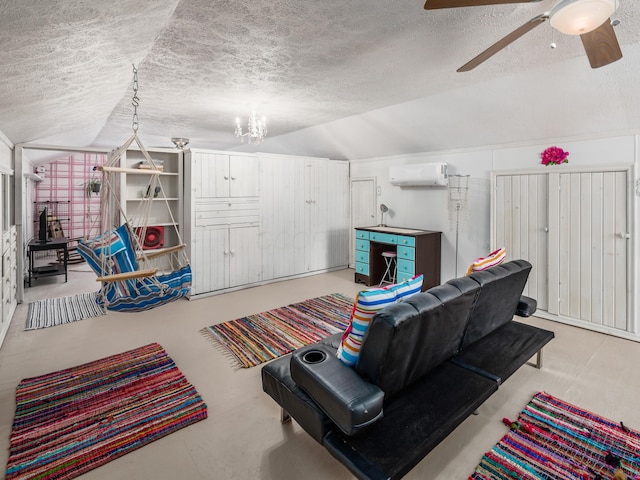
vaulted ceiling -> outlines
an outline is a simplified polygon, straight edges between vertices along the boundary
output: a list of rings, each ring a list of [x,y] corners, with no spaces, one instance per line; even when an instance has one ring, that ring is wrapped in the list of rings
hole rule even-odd
[[[603,68],[591,70],[579,38],[553,32],[547,22],[469,73],[456,73],[456,69],[490,45],[537,14],[550,10],[555,1],[424,11],[422,0],[327,0],[316,2],[300,0],[111,0],[107,2],[80,0],[0,0],[0,130],[13,142],[114,148],[132,133],[132,64],[138,68],[140,137],[147,146],[171,146],[170,137],[189,137],[192,147],[276,152],[354,158],[471,147],[640,129],[640,6],[632,0],[622,0],[614,17],[622,22],[615,29],[625,57]],[[236,116],[245,119],[254,106],[268,118],[268,140],[257,146],[241,146],[233,131]]]

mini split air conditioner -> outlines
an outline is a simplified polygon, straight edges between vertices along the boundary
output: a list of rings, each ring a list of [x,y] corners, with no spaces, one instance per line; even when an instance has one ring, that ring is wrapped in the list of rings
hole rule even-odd
[[[445,186],[448,184],[447,173],[447,163],[430,163],[428,164],[421,164],[394,166],[389,167],[389,177],[391,185],[402,186]]]

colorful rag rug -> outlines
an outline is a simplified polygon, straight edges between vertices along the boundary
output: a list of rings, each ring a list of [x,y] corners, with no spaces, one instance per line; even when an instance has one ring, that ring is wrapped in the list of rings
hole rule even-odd
[[[96,292],[92,292],[71,296],[47,299],[29,303],[27,318],[25,325],[25,330],[29,330],[50,327],[73,322],[93,317],[97,317],[106,313],[96,302]]]
[[[199,395],[160,345],[155,343],[80,366],[21,381],[17,388],[15,416],[11,434],[6,479],[66,479],[73,478],[175,431],[207,417],[207,408]]]
[[[248,368],[279,357],[303,346],[314,343],[330,335],[344,331],[348,323],[354,299],[335,293],[282,307],[204,328],[201,332],[213,339],[233,355],[240,367]]]
[[[629,479],[640,479],[640,432],[629,429],[621,423],[614,422],[541,392],[535,395],[532,400],[520,414],[516,422],[511,424],[511,429],[493,449],[485,454],[471,479],[476,480],[550,479],[559,480],[612,479],[616,469],[620,467]]]

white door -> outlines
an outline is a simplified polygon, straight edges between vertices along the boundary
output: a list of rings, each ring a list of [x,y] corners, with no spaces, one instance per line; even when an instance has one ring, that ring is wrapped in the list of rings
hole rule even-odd
[[[629,249],[628,175],[628,171],[609,171],[605,172],[584,172],[555,174],[550,177],[550,204],[556,203],[558,208],[550,210],[550,242],[558,244],[558,248],[550,251],[550,284],[558,285],[557,295],[550,296],[548,312],[571,318],[576,318],[590,323],[620,330],[627,330],[631,328],[629,316],[630,294],[628,279]]]
[[[345,161],[328,161],[328,181],[326,198],[327,202],[325,209],[327,213],[327,228],[328,268],[347,266],[349,261],[349,249],[352,233],[349,229],[350,225],[349,208],[349,164]]]
[[[296,179],[295,172],[292,164],[295,160],[282,157],[265,157],[260,158],[263,171],[261,177],[261,199],[260,197],[262,235],[261,239],[263,264],[263,280],[268,280],[290,276],[300,272],[295,270],[296,263],[294,258],[295,244],[295,208],[294,187]]]
[[[375,178],[355,178],[350,181],[351,203],[351,226],[349,234],[350,243],[349,252],[349,264],[352,269],[355,265],[355,228],[377,225],[376,216],[377,212],[376,199],[376,183]]]
[[[628,206],[629,184],[629,170],[591,172],[556,172],[540,174],[495,175],[492,247],[506,246],[508,259],[525,258],[534,266],[525,294],[537,299],[539,308],[560,319],[569,319],[587,327],[591,325],[597,329],[631,331],[631,290],[628,267],[630,258],[629,250],[630,214]]]
[[[234,197],[246,197],[259,195],[259,171],[260,165],[259,158],[254,156],[230,154],[229,156],[229,196]]]
[[[304,216],[306,237],[305,246],[305,271],[315,271],[327,268],[329,263],[327,222],[327,217],[332,213],[328,211],[327,193],[328,181],[328,161],[321,159],[305,159],[306,166],[304,182],[305,192],[305,208],[306,212]]]
[[[539,309],[547,311],[549,286],[548,275],[548,216],[549,178],[547,174],[531,175],[501,175],[496,177],[494,199],[494,225],[491,246],[495,248],[506,247],[507,260],[522,259],[529,261],[533,266],[524,294],[537,300]]]
[[[229,155],[204,152],[194,152],[192,155],[192,163],[191,184],[194,197],[202,199],[229,196]]]
[[[262,272],[261,249],[256,247],[259,245],[259,237],[260,229],[257,227],[242,227],[229,229],[229,248],[227,253],[229,261],[229,287],[233,287],[258,282],[262,280]]]
[[[191,256],[191,263],[193,275],[193,294],[196,294],[213,291],[228,287],[229,283],[228,254],[228,229],[224,228],[200,227],[196,227]]]

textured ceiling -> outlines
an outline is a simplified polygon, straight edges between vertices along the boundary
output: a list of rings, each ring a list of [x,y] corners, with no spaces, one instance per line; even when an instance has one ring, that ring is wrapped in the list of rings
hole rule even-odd
[[[617,34],[626,58],[596,71],[590,69],[579,39],[552,32],[549,24],[537,28],[472,72],[461,74],[454,71],[479,52],[537,14],[551,9],[555,2],[424,11],[422,0],[327,0],[316,2],[301,0],[112,0],[105,2],[86,0],[0,0],[0,130],[14,143],[32,142],[82,147],[93,146],[113,148],[131,134],[131,97],[132,63],[138,67],[140,136],[146,145],[171,146],[170,137],[189,137],[193,147],[222,149],[237,148],[238,140],[232,135],[236,116],[245,117],[254,106],[268,118],[269,138],[258,150],[279,149],[289,139],[295,153],[319,154],[335,158],[444,149],[487,143],[505,143],[530,139],[513,122],[505,121],[505,109],[511,108],[515,117],[530,107],[540,118],[549,110],[539,86],[560,86],[553,107],[556,127],[550,133],[556,136],[579,134],[561,127],[576,120],[562,117],[563,111],[575,108],[562,100],[576,91],[588,96],[601,95],[608,106],[615,101],[615,119],[605,119],[615,130],[640,128],[637,82],[640,35],[640,7],[632,0],[620,0]],[[378,133],[368,122],[365,130],[376,146],[381,133],[396,135],[386,143],[398,147],[388,153],[382,145],[372,152],[335,145],[312,145],[309,132],[335,130],[352,118],[348,128],[356,129],[385,109],[401,109],[405,104],[408,120],[396,122],[397,132],[382,124]],[[495,122],[491,135],[477,136],[489,122]],[[418,140],[428,130],[430,142]],[[559,47],[553,50],[548,47],[553,38]],[[420,110],[431,113],[420,118]],[[578,106],[584,97],[575,97]]]

